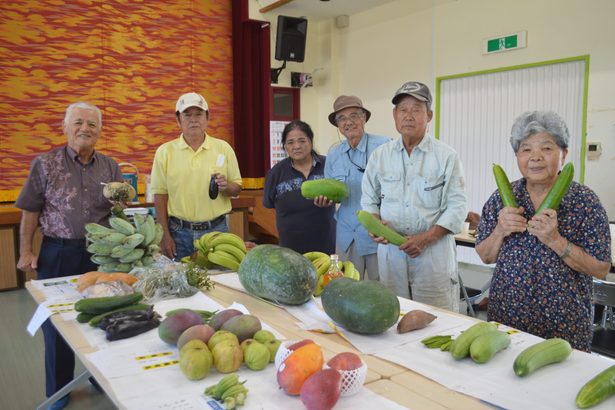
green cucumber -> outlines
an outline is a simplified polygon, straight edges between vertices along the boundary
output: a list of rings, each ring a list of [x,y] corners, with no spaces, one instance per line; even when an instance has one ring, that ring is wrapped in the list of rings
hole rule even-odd
[[[503,331],[495,330],[480,335],[475,339],[472,342],[470,346],[470,356],[474,362],[482,364],[487,362],[492,359],[495,354],[509,346],[511,342],[511,339],[508,333]]]
[[[359,221],[367,231],[377,237],[383,237],[390,243],[399,246],[405,242],[406,238],[392,229],[386,226],[372,214],[366,211],[360,210],[357,213],[357,217]]]
[[[492,331],[497,330],[497,326],[493,323],[480,321],[461,333],[452,343],[450,347],[450,352],[454,359],[459,360],[468,356],[470,351],[470,346],[475,339],[482,334]]]
[[[570,344],[566,340],[558,338],[551,338],[533,345],[527,348],[520,353],[515,360],[513,365],[513,369],[516,375],[520,377],[524,377],[530,375],[536,370],[547,365],[564,361],[569,356],[572,351]]]
[[[74,304],[75,311],[98,315],[121,307],[138,303],[143,298],[143,294],[139,292],[137,292],[128,295],[81,299]]]
[[[541,214],[546,209],[551,209],[556,210],[558,209],[562,199],[567,192],[571,184],[574,174],[574,167],[572,163],[567,163],[560,172],[554,184],[537,210],[536,215]]]
[[[615,395],[615,365],[613,365],[604,370],[585,384],[579,391],[575,402],[578,408],[585,409],[596,405],[602,402],[611,396]]]
[[[502,199],[503,204],[506,208],[508,206],[517,208],[518,206],[515,198],[513,193],[511,184],[505,172],[501,166],[497,164],[493,164],[493,172],[498,190]]]
[[[81,312],[77,315],[76,320],[80,323],[86,323],[96,316],[95,314],[91,314],[83,312]]]

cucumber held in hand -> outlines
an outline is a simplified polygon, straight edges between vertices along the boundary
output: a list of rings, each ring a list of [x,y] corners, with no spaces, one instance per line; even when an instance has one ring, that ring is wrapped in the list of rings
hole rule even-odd
[[[574,167],[572,163],[567,163],[560,172],[554,184],[545,198],[537,210],[536,215],[541,214],[546,209],[551,209],[556,210],[558,209],[562,199],[567,192],[571,184],[574,174]]]
[[[507,176],[505,172],[499,164],[493,164],[493,172],[498,190],[502,199],[503,205],[506,207],[513,207],[517,208],[518,206],[512,190],[512,187]]]
[[[383,237],[390,243],[399,246],[405,242],[405,237],[392,229],[386,226],[372,214],[366,211],[360,210],[357,213],[357,217],[359,221],[367,231],[377,237]]]
[[[348,188],[344,183],[334,179],[325,178],[321,179],[304,181],[301,186],[301,192],[302,196],[308,199],[313,199],[319,196],[324,196],[335,202],[341,202],[348,197],[349,192]]]

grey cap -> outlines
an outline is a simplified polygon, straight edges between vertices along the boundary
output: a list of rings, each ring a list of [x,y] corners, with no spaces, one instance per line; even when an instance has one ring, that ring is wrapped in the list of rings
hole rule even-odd
[[[429,88],[425,84],[418,82],[407,82],[400,87],[396,92],[391,102],[395,105],[406,95],[411,96],[421,101],[426,102],[429,109],[431,108],[432,101],[432,97]]]

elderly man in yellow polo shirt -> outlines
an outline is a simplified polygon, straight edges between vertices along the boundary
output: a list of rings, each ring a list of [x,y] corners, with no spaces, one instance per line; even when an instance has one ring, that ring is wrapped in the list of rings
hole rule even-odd
[[[232,209],[230,198],[239,194],[241,190],[241,177],[236,156],[232,148],[226,141],[212,137],[206,133],[209,117],[208,103],[199,93],[191,92],[181,96],[176,103],[176,119],[182,133],[177,139],[163,144],[157,149],[154,159],[151,182],[158,222],[165,228],[160,250],[165,256],[178,260],[194,252],[193,241],[209,231],[228,231],[226,216]]]

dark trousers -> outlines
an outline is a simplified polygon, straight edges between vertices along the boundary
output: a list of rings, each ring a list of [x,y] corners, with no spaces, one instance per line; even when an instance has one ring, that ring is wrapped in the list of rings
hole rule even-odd
[[[85,248],[85,244],[55,242],[44,238],[38,260],[37,279],[47,279],[80,274],[97,269],[97,265],[90,261],[90,255]],[[74,376],[74,354],[72,350],[57,331],[49,319],[42,324],[45,347],[45,358],[46,392],[48,398],[72,380]]]

